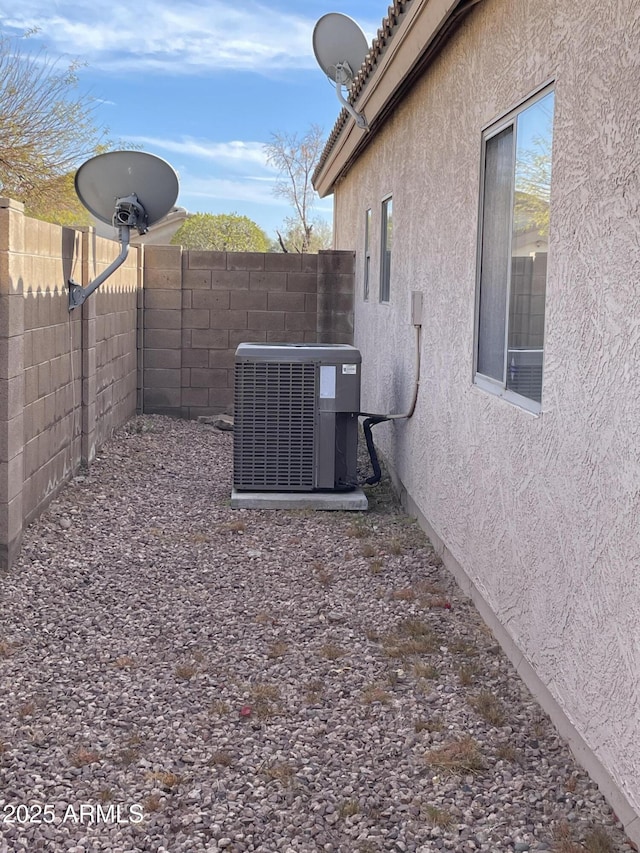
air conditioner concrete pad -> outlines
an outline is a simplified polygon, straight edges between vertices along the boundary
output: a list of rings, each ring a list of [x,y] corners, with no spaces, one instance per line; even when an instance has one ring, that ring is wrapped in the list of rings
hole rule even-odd
[[[362,489],[358,489],[348,492],[282,492],[240,491],[232,489],[230,506],[234,508],[257,509],[296,509],[356,511],[362,511],[368,509],[368,501]]]

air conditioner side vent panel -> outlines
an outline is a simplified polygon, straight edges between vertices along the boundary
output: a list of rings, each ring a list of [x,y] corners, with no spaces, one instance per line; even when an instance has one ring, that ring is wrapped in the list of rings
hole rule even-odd
[[[239,489],[272,490],[311,490],[314,485],[314,463],[317,393],[315,364],[307,362],[236,361],[235,371],[234,442],[234,486]]]

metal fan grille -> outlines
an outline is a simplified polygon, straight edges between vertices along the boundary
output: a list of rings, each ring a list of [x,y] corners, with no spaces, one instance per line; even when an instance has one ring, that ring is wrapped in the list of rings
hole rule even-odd
[[[316,405],[316,367],[313,363],[263,362],[237,362],[235,368],[234,457],[234,486],[239,489],[274,490],[311,490],[314,485],[314,444]]]

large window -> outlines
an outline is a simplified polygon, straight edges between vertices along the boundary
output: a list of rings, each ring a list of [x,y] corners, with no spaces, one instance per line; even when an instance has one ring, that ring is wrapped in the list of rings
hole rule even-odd
[[[363,294],[364,301],[369,299],[370,283],[370,250],[371,228],[371,209],[367,209],[365,216],[365,235],[364,258]]]
[[[392,198],[390,197],[382,201],[381,236],[380,288],[379,295],[380,302],[389,302],[390,298],[390,285],[391,259],[393,228],[392,211]]]
[[[549,225],[552,135],[554,99],[553,91],[546,90],[485,132],[483,140],[483,164],[476,362],[476,383],[506,396],[519,395],[514,401],[525,398],[524,404],[535,410],[541,401],[542,389],[546,279]]]

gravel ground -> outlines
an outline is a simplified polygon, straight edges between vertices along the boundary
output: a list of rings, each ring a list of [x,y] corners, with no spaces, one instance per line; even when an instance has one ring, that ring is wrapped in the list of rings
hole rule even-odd
[[[607,853],[631,850],[613,814],[521,682],[470,604],[451,580],[419,528],[398,509],[387,479],[370,491],[368,513],[234,510],[230,506],[232,435],[198,423],[144,416],[118,431],[89,470],[76,477],[26,534],[21,558],[3,581],[0,614],[0,851],[155,852],[229,851],[371,853],[378,851],[539,851]]]

